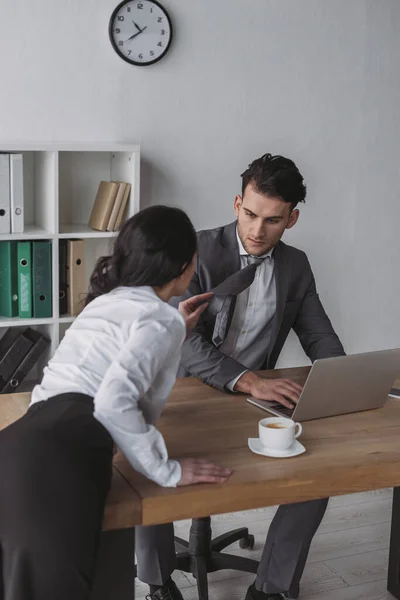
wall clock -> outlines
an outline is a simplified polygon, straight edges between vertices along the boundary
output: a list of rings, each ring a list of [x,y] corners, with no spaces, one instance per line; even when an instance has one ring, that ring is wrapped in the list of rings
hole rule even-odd
[[[171,45],[173,34],[171,21],[167,12],[156,0],[124,0],[114,10],[109,23],[109,34],[112,45],[121,58],[132,64],[142,66],[150,65],[160,60],[167,52]]]

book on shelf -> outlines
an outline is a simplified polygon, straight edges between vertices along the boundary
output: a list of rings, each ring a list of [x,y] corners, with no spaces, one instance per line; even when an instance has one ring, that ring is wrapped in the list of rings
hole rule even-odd
[[[18,316],[18,292],[17,269],[17,241],[0,241],[0,316],[10,318]]]
[[[11,393],[17,391],[20,385],[35,365],[50,343],[49,339],[38,331],[32,328],[26,327],[21,331],[14,328],[9,328],[0,341],[1,356],[0,363],[0,394]]]
[[[50,318],[52,314],[52,246],[50,240],[18,241],[0,241],[0,317],[13,318],[17,317],[24,318]]]
[[[89,226],[93,229],[101,231],[106,231],[118,191],[119,185],[118,183],[114,182],[101,181],[97,193],[90,217],[89,222]]]
[[[18,316],[22,318],[32,318],[32,274],[31,263],[32,245],[30,241],[17,241],[17,265],[18,287]]]
[[[15,154],[10,154],[10,206],[11,228],[12,233],[24,233],[24,201],[23,178],[23,155],[17,153]]]
[[[66,265],[67,283],[67,305],[68,313],[72,316],[78,315],[82,310],[84,306],[84,297],[86,290],[85,261],[85,247],[84,240],[67,240],[67,261]]]
[[[129,197],[130,189],[130,184],[123,182],[119,182],[118,185],[119,185],[117,195],[114,204],[107,227],[107,231],[112,231],[116,230],[116,225],[119,214],[121,210],[123,211],[127,203]]]
[[[131,184],[127,183],[126,186],[124,195],[123,200],[120,207],[119,208],[118,214],[115,222],[113,231],[115,231],[119,230],[123,220],[126,210],[131,190]]]
[[[62,238],[59,242],[59,314],[62,315],[66,314],[68,310],[67,299],[67,240]]]
[[[131,189],[131,185],[125,182],[105,181],[101,181],[99,185],[94,204],[91,213],[89,221],[89,226],[93,229],[100,231],[116,231],[121,224],[128,202]]]
[[[23,178],[23,155],[19,153],[14,154],[0,153],[0,234],[15,233],[23,233],[24,229],[24,201]]]
[[[29,327],[22,331],[15,328],[8,328],[0,341],[0,391],[1,393],[15,371],[34,343],[31,339]]]
[[[51,242],[47,240],[41,241],[32,241],[32,268],[33,290],[33,314],[35,318],[50,318],[52,315],[52,253]]]
[[[0,234],[6,234],[11,232],[10,207],[10,155],[6,154],[0,153]]]

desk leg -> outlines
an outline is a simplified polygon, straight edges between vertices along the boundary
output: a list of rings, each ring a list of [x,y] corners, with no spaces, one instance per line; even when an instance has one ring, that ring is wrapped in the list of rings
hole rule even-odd
[[[390,545],[389,562],[387,586],[388,591],[396,598],[400,600],[400,487],[398,487],[393,489],[393,502],[392,513],[391,532]]]
[[[113,598],[120,600],[134,600],[135,596],[135,577],[136,573],[135,560],[135,528],[102,532],[95,579],[93,589],[89,600],[109,600]]]

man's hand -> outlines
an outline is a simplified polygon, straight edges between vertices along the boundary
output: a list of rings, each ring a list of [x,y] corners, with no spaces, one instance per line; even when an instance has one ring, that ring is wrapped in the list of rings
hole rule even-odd
[[[286,407],[291,408],[297,403],[303,387],[289,379],[268,379],[262,378],[250,371],[242,375],[235,385],[234,391],[244,392],[257,399],[278,402]]]
[[[178,460],[181,465],[182,473],[181,479],[178,483],[178,486],[185,486],[200,483],[223,483],[232,475],[232,470],[230,469],[220,467],[205,459],[197,458],[186,458]]]
[[[196,325],[198,321],[200,316],[206,309],[212,296],[212,292],[208,292],[200,295],[193,296],[186,300],[179,303],[178,309],[180,313],[181,313],[185,320],[188,335]]]

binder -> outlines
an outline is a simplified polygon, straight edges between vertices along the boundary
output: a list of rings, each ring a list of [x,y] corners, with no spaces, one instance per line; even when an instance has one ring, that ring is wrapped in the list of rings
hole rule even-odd
[[[18,316],[17,274],[17,245],[15,241],[0,241],[0,316],[11,318]]]
[[[46,349],[50,343],[48,339],[35,330],[31,330],[33,336],[35,340],[32,346],[3,389],[3,394],[16,392],[19,386],[35,365],[42,354]]]
[[[118,230],[120,227],[122,223],[125,212],[127,206],[130,193],[131,189],[131,184],[127,184],[126,192],[125,193],[122,204],[121,204],[117,218],[114,227],[114,231]]]
[[[6,234],[11,232],[10,223],[10,154],[0,154],[0,234]]]
[[[10,154],[10,204],[11,226],[11,233],[24,233],[24,201],[23,178],[23,154]]]
[[[52,262],[51,251],[52,249],[50,241],[34,241],[32,244],[32,268],[33,290],[33,316],[36,318],[48,318],[52,316]]]
[[[67,300],[68,312],[71,316],[75,316],[79,314],[83,308],[84,304],[84,295],[86,291],[85,270],[85,251],[84,240],[68,240],[67,249]]]
[[[36,341],[36,332],[30,328],[26,328],[22,331],[15,328],[8,328],[0,342],[0,393],[1,393],[11,377]]]
[[[119,186],[119,183],[113,182],[102,181],[99,185],[97,193],[89,221],[89,226],[93,229],[102,231],[106,231],[117,194]]]
[[[32,318],[32,285],[31,262],[31,242],[25,241],[19,241],[17,244],[17,262],[18,284],[18,315],[22,318]]]
[[[115,224],[122,204],[126,195],[126,191],[128,184],[123,182],[119,182],[118,190],[112,211],[110,217],[107,227],[107,231],[114,231]]]
[[[59,314],[61,315],[66,314],[68,310],[67,303],[67,240],[61,239],[59,242]]]

